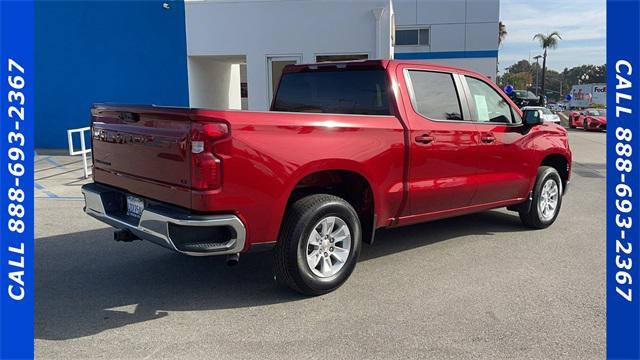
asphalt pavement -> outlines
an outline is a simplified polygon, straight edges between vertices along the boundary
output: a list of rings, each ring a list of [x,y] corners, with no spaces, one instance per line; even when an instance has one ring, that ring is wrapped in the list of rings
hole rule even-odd
[[[534,231],[523,227],[516,213],[499,210],[391,230],[378,231],[374,245],[365,245],[358,266],[349,281],[334,293],[308,299],[273,284],[270,253],[242,255],[238,267],[227,267],[222,257],[201,258],[183,257],[147,242],[119,243],[112,240],[112,229],[84,214],[79,186],[83,183],[80,158],[39,155],[36,160],[36,197],[35,357],[46,359],[104,358],[149,359],[163,358],[196,359],[528,359],[599,359],[605,356],[605,134],[571,130],[570,141],[575,158],[571,185],[556,223],[548,229]]]

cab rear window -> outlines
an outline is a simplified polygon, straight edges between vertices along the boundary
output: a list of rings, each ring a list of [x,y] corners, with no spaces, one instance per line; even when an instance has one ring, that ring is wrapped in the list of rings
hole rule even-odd
[[[391,115],[389,103],[388,86],[386,73],[382,70],[344,70],[328,71],[321,71],[297,72],[283,74],[278,89],[271,111],[326,113],[372,115]]]

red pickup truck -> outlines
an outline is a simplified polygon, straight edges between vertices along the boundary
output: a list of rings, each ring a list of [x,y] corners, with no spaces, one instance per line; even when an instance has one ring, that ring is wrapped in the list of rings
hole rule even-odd
[[[284,70],[270,112],[231,111],[145,106],[95,105],[92,109],[93,183],[83,186],[86,213],[116,228],[115,239],[128,241],[142,238],[187,255],[227,255],[230,263],[238,262],[240,252],[273,249],[276,280],[302,293],[314,296],[332,291],[346,281],[356,265],[363,241],[372,243],[376,228],[395,227],[503,207],[518,212],[525,226],[544,229],[555,221],[570,178],[571,154],[565,128],[541,121],[537,111],[523,112],[490,80],[472,71],[418,62],[378,60],[289,66]]]

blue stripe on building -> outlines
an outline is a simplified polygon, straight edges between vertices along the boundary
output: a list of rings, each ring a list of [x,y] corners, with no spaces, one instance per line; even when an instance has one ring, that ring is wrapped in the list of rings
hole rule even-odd
[[[438,52],[427,52],[405,53],[395,53],[394,55],[395,59],[407,60],[428,59],[443,59],[466,58],[497,58],[498,54],[498,50],[485,50],[483,51],[460,51]]]
[[[180,1],[166,1],[170,6],[168,10],[163,7],[163,1],[38,1],[35,6],[36,42],[36,124],[35,147],[40,148],[67,148],[66,129],[87,126],[90,120],[89,108],[92,103],[100,102],[136,103],[179,106],[188,106],[188,82],[184,2]]]

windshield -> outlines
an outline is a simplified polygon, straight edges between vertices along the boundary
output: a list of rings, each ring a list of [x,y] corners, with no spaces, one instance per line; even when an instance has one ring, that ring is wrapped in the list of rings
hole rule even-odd
[[[606,110],[588,110],[588,115],[593,116],[606,116]]]
[[[522,98],[536,98],[536,95],[530,91],[522,90],[514,90],[514,93],[517,97]]]

